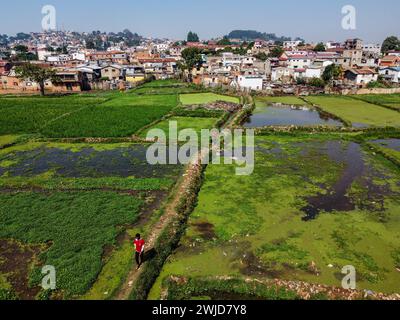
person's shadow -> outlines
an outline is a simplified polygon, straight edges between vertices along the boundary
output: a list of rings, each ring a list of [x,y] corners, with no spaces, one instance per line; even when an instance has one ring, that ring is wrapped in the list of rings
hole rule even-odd
[[[153,248],[147,251],[145,251],[143,259],[144,260],[143,263],[147,261],[149,261],[153,259],[156,255],[157,253],[155,249]]]

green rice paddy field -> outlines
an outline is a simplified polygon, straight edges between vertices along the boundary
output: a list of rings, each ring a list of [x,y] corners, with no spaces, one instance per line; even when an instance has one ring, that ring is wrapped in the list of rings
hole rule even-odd
[[[356,127],[364,127],[368,126],[383,127],[400,127],[400,113],[390,109],[374,104],[365,101],[359,99],[354,99],[350,97],[340,96],[315,96],[313,97],[307,97],[306,100],[318,106],[323,110],[336,116],[350,123]],[[397,96],[397,101],[400,100]],[[371,98],[366,97],[367,100]]]
[[[240,103],[239,98],[230,96],[223,95],[212,93],[195,93],[193,94],[184,94],[180,95],[180,101],[181,101],[183,105],[188,105],[205,104],[214,102],[219,101],[223,101],[235,103]]]
[[[176,95],[139,96],[121,95],[109,97],[86,97],[82,96],[34,98],[0,98],[0,110],[2,115],[0,119],[0,134],[7,134],[40,134],[46,137],[125,137],[133,134],[142,127],[169,113],[178,104]]]
[[[358,98],[367,102],[374,104],[382,105],[394,108],[400,110],[400,94],[389,94],[387,95],[367,95],[357,96],[354,98]]]

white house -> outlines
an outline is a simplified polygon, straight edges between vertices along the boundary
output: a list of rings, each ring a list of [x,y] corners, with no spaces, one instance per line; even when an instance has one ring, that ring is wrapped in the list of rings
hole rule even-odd
[[[342,45],[338,42],[330,41],[326,43],[325,44],[326,49],[334,49],[342,47],[340,46]]]
[[[297,40],[295,41],[284,41],[283,46],[285,48],[290,48],[292,49],[297,47],[303,42],[298,40]]]
[[[80,51],[76,52],[75,52],[71,54],[72,58],[72,60],[85,61],[86,61],[86,56],[84,52],[78,52]]]
[[[367,45],[363,45],[362,49],[364,52],[368,52],[378,54],[382,53],[381,52],[382,46],[379,44],[365,44]]]
[[[311,68],[307,68],[305,72],[305,77],[308,78],[321,78],[322,74],[323,73],[322,68],[318,67],[309,67]]]
[[[283,67],[276,67],[278,68],[273,68],[271,72],[271,80],[274,81],[281,81],[288,80],[292,77],[294,77],[294,69]]]
[[[345,79],[348,81],[358,85],[365,85],[373,81],[377,81],[378,79],[378,73],[371,69],[367,68],[363,68],[361,69],[350,69],[345,71]]]
[[[400,67],[387,67],[385,68],[381,68],[379,71],[379,73],[385,80],[390,81],[396,83],[400,83]]]
[[[227,52],[222,54],[222,60],[223,66],[234,65],[236,65],[240,66],[242,62],[242,57],[239,55],[234,55],[233,53]]]
[[[294,56],[289,56],[287,62],[288,67],[294,69],[303,69],[311,66],[313,59],[314,58],[304,55],[292,55]]]
[[[52,52],[48,51],[45,49],[41,49],[37,51],[38,56],[38,60],[41,61],[46,61],[48,57],[52,55]]]
[[[245,56],[247,57],[243,57],[241,63],[243,65],[252,66],[256,60],[257,59],[251,56]]]
[[[59,63],[65,63],[69,61],[71,61],[71,56],[67,54],[59,54],[61,55],[57,55],[49,56],[46,58],[47,62],[56,64]]]
[[[248,76],[240,75],[238,78],[237,83],[240,88],[240,89],[253,90],[258,91],[263,89],[263,78],[260,76]]]

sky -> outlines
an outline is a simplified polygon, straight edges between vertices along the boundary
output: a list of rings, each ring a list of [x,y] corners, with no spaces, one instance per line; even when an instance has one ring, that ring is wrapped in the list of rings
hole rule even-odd
[[[301,37],[310,42],[328,41],[333,40],[342,41],[348,38],[359,37],[365,42],[380,43],[389,35],[400,36],[400,0],[288,0],[284,1],[260,0],[153,0],[149,1],[137,0],[28,0],[13,0],[1,3],[0,34],[14,35],[18,32],[36,32],[42,30],[42,6],[53,5],[56,9],[57,25],[59,29],[75,31],[91,31],[96,30],[117,32],[127,28],[143,36],[176,39],[184,39],[190,29],[195,32],[204,40],[223,36],[236,29],[254,30],[270,33],[275,33],[279,36]],[[346,30],[342,29],[342,7],[350,4],[356,8],[356,30]]]

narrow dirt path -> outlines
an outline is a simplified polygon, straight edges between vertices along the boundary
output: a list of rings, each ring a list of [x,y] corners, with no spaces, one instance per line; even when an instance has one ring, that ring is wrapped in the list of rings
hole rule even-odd
[[[152,229],[151,233],[146,238],[146,250],[149,250],[153,248],[159,236],[166,227],[177,215],[176,208],[180,201],[187,191],[193,180],[196,179],[199,173],[198,164],[194,163],[188,165],[182,179],[179,182],[176,188],[174,197],[169,202],[166,206],[164,214],[160,218],[160,219]],[[144,269],[144,264],[138,271],[134,264],[126,279],[114,297],[115,300],[128,300],[131,292],[136,281],[139,277]],[[209,155],[209,149],[201,150],[197,157],[197,163],[202,163],[201,159]],[[236,114],[230,119],[229,119],[222,129],[231,127],[238,114]]]
[[[159,220],[152,229],[151,233],[146,238],[146,249],[149,250],[154,247],[157,239],[164,229],[169,224],[171,220],[177,216],[176,208],[182,196],[183,196],[190,185],[192,180],[195,178],[198,171],[196,164],[190,164],[187,168],[175,191],[175,195],[169,202],[166,206],[164,214],[161,216]],[[130,271],[125,281],[119,290],[115,297],[116,300],[124,300],[128,299],[131,292],[134,284],[142,272],[144,265],[138,271],[135,264]]]

